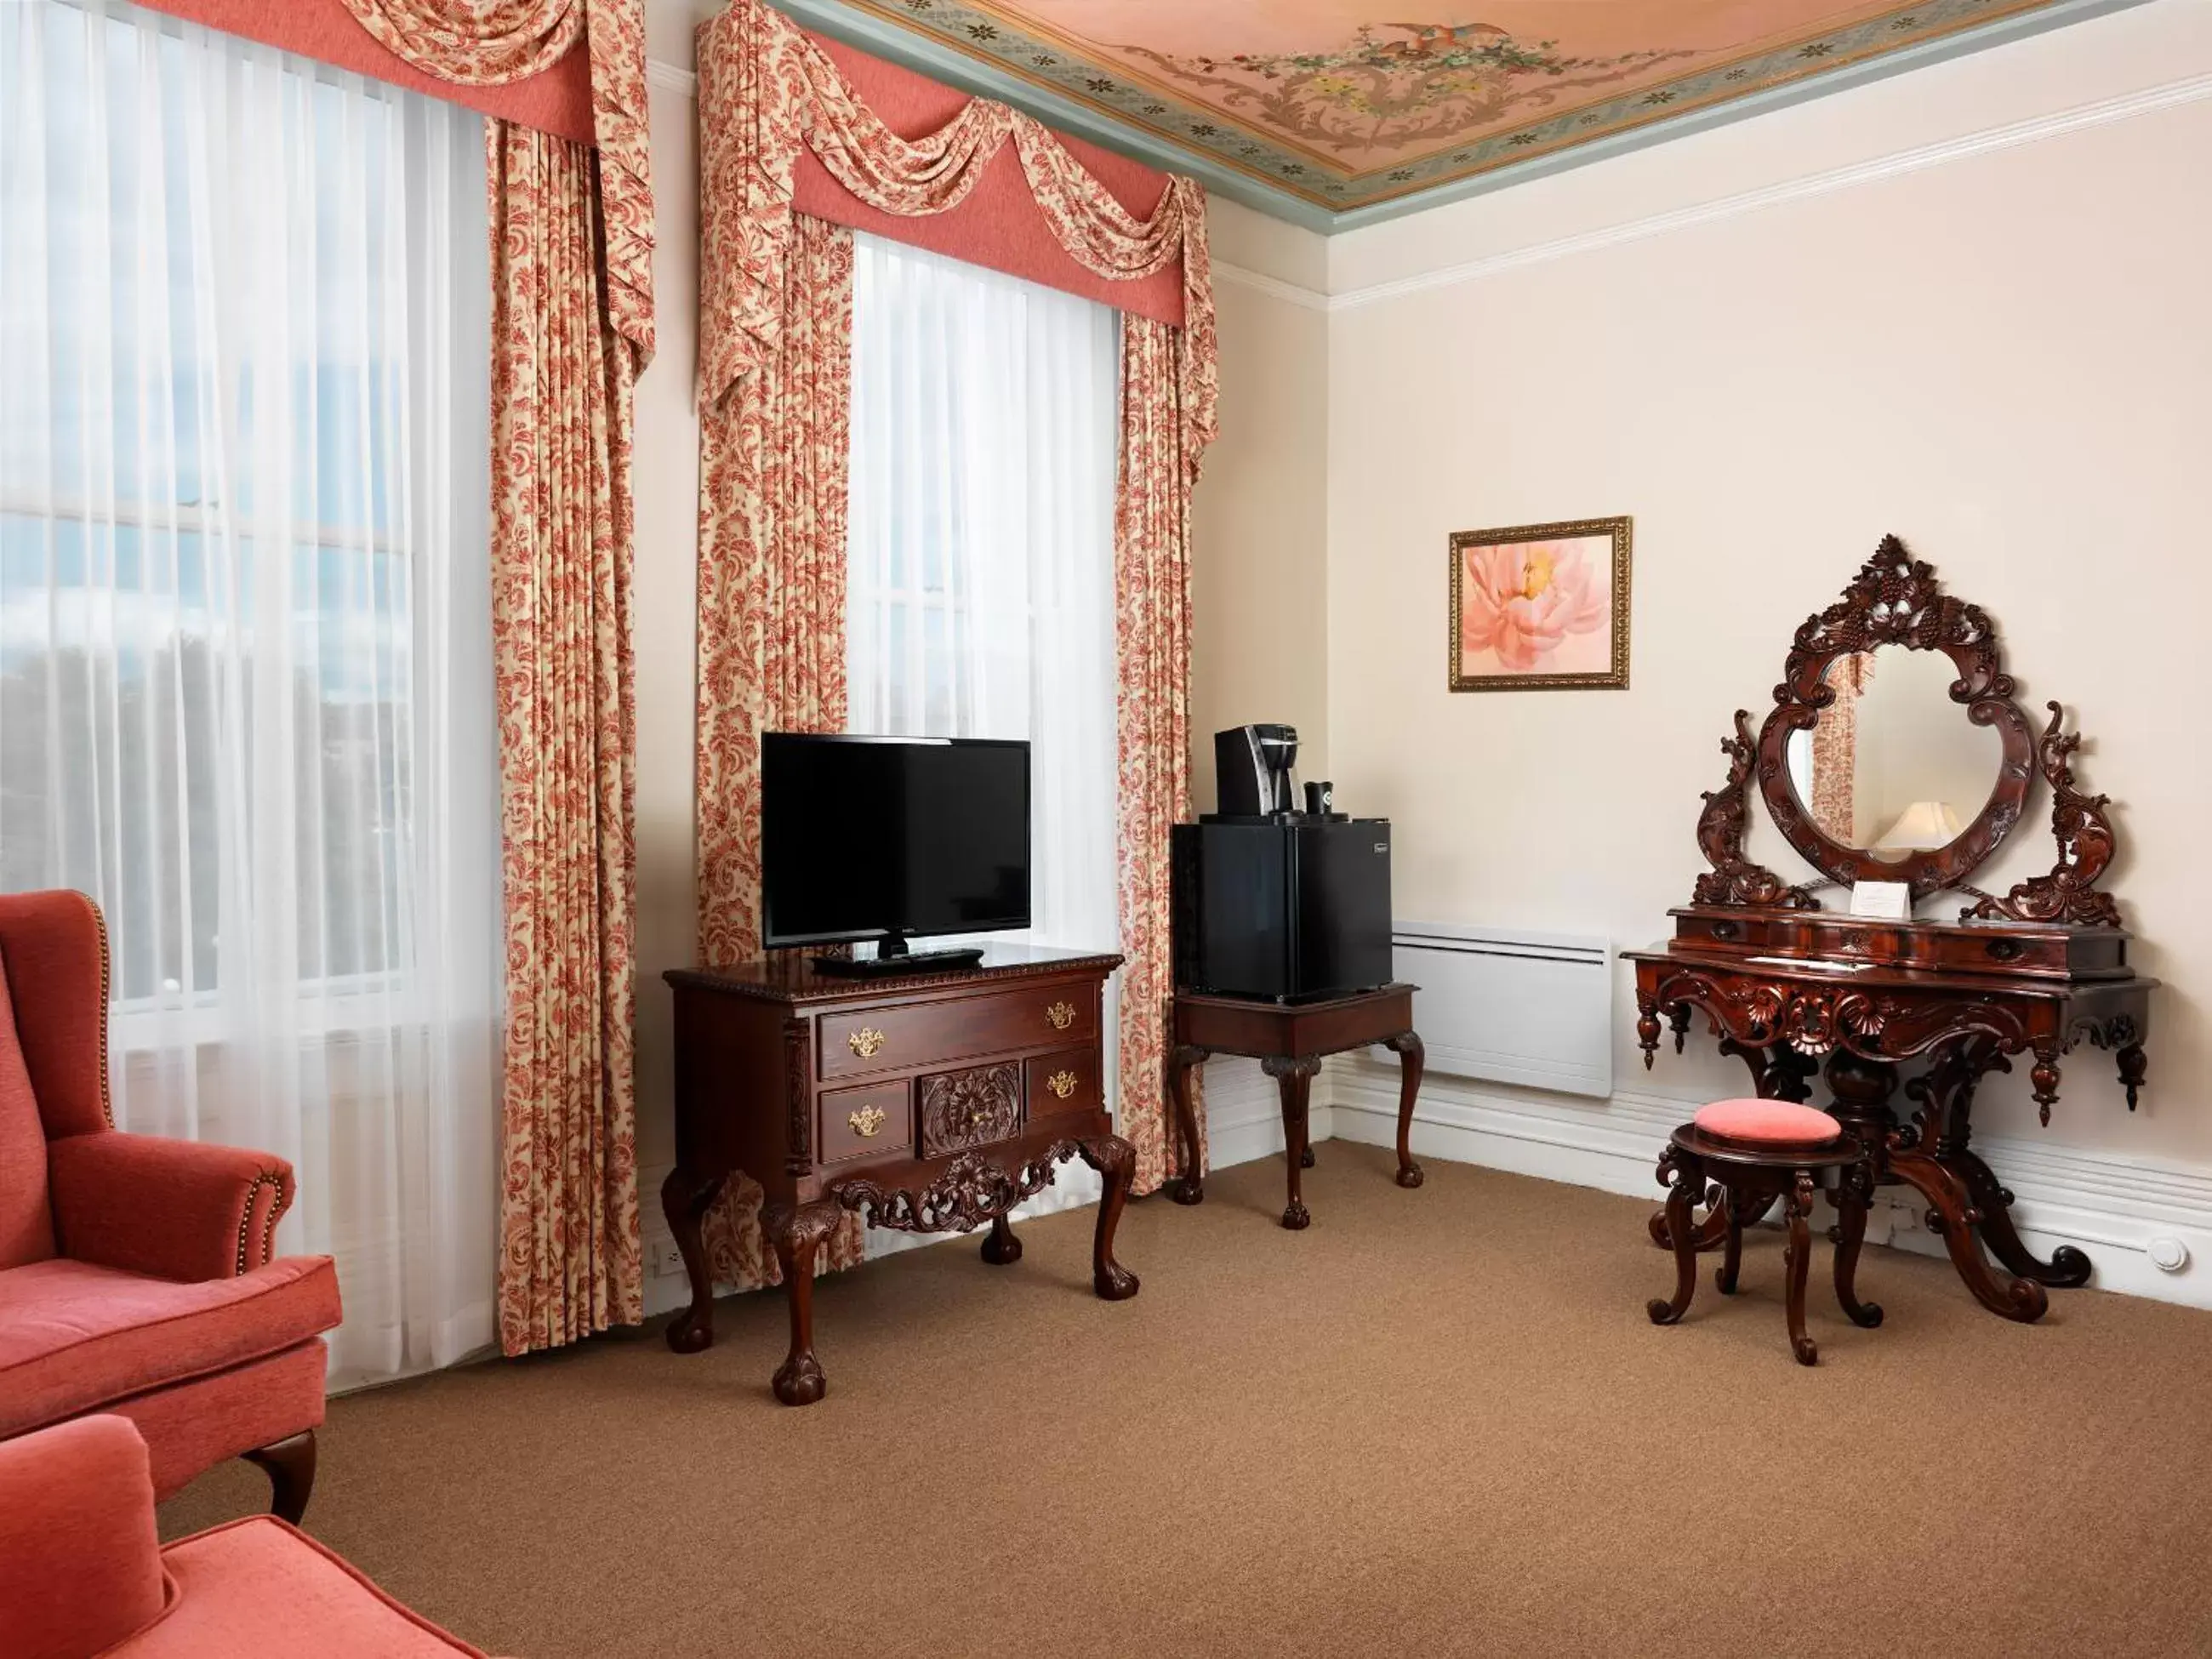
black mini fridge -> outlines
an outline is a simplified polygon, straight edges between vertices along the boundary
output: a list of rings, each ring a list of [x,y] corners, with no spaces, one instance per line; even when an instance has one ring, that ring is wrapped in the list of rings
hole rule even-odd
[[[1173,827],[1171,842],[1176,979],[1178,990],[1287,1002],[1311,1000],[1379,987],[1392,981],[1389,820],[1290,816],[1265,819],[1207,819]]]

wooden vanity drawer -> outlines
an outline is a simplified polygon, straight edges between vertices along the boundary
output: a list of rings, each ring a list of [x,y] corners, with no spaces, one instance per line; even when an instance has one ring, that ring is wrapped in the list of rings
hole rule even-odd
[[[1011,1139],[1022,1127],[1022,1067],[1016,1062],[1004,1063],[925,1077],[917,1080],[920,1156],[927,1158]]]
[[[1091,1038],[1097,1031],[1097,1004],[1096,990],[1058,985],[910,1005],[860,1014],[823,1014],[817,1025],[818,1076],[826,1080],[890,1070],[908,1070],[975,1056]]]
[[[827,1092],[817,1097],[819,1163],[826,1164],[867,1156],[911,1156],[914,1141],[909,1085],[904,1080]]]
[[[1084,1114],[1096,1110],[1101,1104],[1097,1050],[1094,1048],[1063,1052],[1030,1059],[1025,1064],[1025,1088],[1028,1121],[1034,1121],[1066,1115]]]

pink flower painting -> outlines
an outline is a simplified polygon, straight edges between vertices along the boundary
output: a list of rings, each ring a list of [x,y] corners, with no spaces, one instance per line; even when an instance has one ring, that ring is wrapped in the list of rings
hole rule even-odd
[[[1583,685],[1625,685],[1628,523],[1626,519],[1462,534],[1453,538],[1453,592],[1455,622],[1452,690]]]

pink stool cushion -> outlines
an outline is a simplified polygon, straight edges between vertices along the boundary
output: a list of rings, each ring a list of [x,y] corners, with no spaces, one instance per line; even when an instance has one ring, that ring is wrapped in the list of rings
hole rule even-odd
[[[1841,1139],[1843,1128],[1830,1114],[1802,1104],[1767,1098],[1738,1098],[1712,1103],[1698,1110],[1693,1119],[1696,1127],[1711,1134],[1740,1141],[1778,1144],[1826,1145]]]

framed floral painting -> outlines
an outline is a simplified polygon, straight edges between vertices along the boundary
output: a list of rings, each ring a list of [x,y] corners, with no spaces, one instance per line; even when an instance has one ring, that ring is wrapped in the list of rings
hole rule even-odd
[[[1628,684],[1632,519],[1625,516],[1453,533],[1450,538],[1449,689],[1454,692],[1548,689],[1626,689]]]

